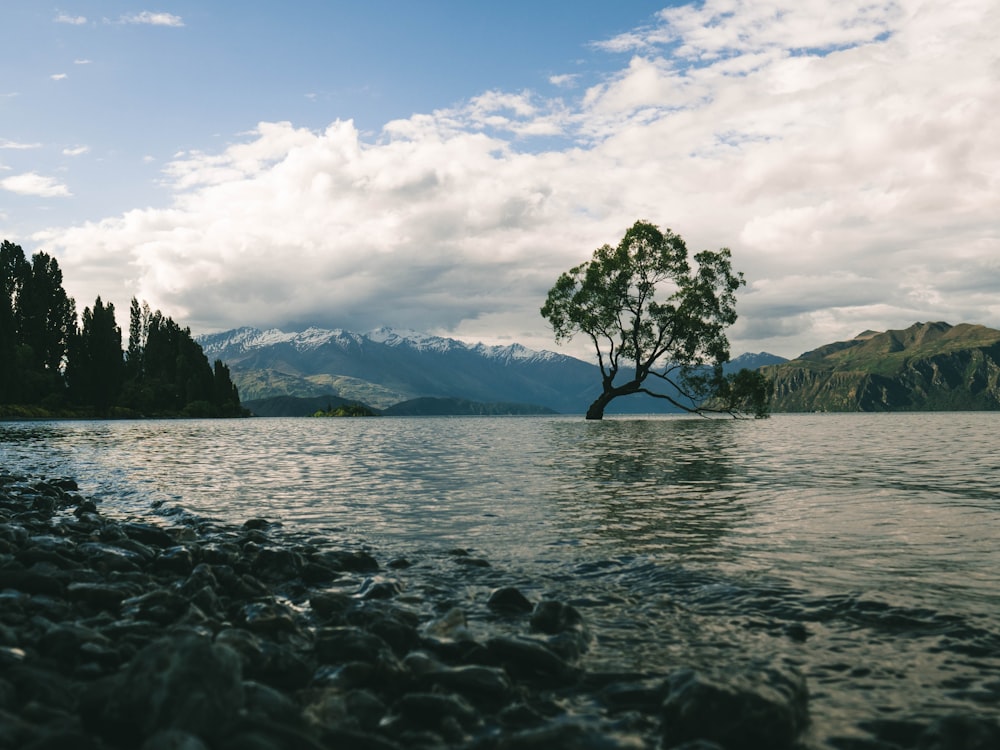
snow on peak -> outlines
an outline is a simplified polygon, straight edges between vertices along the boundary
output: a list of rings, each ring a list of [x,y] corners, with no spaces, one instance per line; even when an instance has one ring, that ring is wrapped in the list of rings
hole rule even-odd
[[[300,332],[285,332],[277,328],[264,330],[248,327],[244,327],[225,332],[199,337],[207,353],[233,349],[244,352],[276,345],[288,344],[300,351],[312,350],[329,344],[344,345],[362,345],[368,341],[391,347],[404,347],[416,351],[442,353],[466,351],[500,362],[557,360],[564,356],[553,352],[532,350],[517,343],[505,345],[470,344],[459,340],[411,330],[382,327],[362,334],[336,329],[327,329],[312,327]]]

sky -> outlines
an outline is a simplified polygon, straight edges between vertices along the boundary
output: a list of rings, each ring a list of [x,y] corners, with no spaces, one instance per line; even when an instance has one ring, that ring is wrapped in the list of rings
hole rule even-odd
[[[539,310],[556,278],[641,219],[682,235],[691,251],[727,247],[747,283],[738,295],[738,322],[729,330],[733,353],[766,351],[788,357],[859,333],[939,320],[1000,326],[1000,4],[993,0],[715,0],[680,2],[394,0],[190,2],[3,0],[0,17],[0,238],[56,256],[79,312],[99,295],[123,313],[134,295],[200,334],[244,326],[300,330],[310,325],[364,332],[384,325],[493,344],[517,343],[590,358],[587,341],[578,338],[559,347]]]

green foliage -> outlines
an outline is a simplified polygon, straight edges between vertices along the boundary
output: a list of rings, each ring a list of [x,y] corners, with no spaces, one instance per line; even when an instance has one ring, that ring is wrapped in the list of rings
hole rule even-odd
[[[758,398],[745,391],[751,381],[728,381],[721,376],[721,365],[729,359],[729,343],[724,331],[736,321],[735,292],[745,283],[742,274],[732,270],[730,250],[702,251],[693,255],[694,267],[689,263],[687,246],[679,235],[639,220],[628,230],[617,246],[604,245],[594,252],[592,259],[559,276],[540,312],[552,326],[558,342],[582,333],[594,345],[602,375],[602,392],[587,411],[587,419],[602,419],[606,405],[618,397],[639,392],[667,400],[686,412],[708,411],[705,401],[725,391],[739,395],[739,400]],[[649,377],[659,382],[659,390],[650,390],[645,384]],[[629,363],[630,375],[622,382],[615,381]],[[754,404],[754,413],[766,413],[766,404]]]
[[[200,347],[188,331],[134,298],[131,303],[128,350],[123,355],[121,330],[117,323],[114,306],[97,298],[93,306],[84,309],[78,329],[75,302],[64,293],[62,273],[55,259],[42,252],[36,253],[28,262],[21,247],[6,241],[0,242],[0,405],[2,414],[39,414],[47,416],[243,416],[243,411],[228,368],[219,360],[211,367]]]
[[[76,314],[74,301],[67,296],[62,286],[62,275],[56,260],[44,253],[36,253],[29,263],[20,247],[4,240],[0,245],[0,403],[37,403],[43,400],[57,401],[65,397],[61,370],[64,364],[71,334],[75,329]]]
[[[378,415],[373,411],[362,404],[346,404],[335,407],[317,411],[311,416],[316,417],[372,417]]]
[[[102,414],[107,413],[117,403],[122,390],[124,375],[121,330],[116,321],[114,305],[110,303],[105,306],[99,296],[92,308],[85,308],[82,318],[82,327],[71,339],[70,353],[66,373],[71,399],[76,405],[92,405]]]

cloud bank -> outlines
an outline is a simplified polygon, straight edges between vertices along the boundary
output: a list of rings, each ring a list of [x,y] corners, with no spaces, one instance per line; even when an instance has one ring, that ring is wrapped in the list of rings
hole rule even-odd
[[[692,250],[728,246],[747,279],[732,337],[734,352],[768,350],[788,356],[869,328],[901,327],[922,319],[1000,324],[1000,76],[1000,7],[990,0],[864,2],[707,0],[702,4],[663,10],[654,25],[605,41],[599,53],[631,56],[620,70],[590,89],[571,89],[571,74],[552,76],[558,97],[530,91],[480,93],[459,106],[388,123],[374,136],[360,133],[349,119],[314,132],[287,122],[261,122],[251,133],[219,152],[184,152],[168,165],[163,177],[175,196],[170,207],[139,209],[103,221],[40,233],[41,247],[57,254],[80,308],[99,293],[123,306],[133,292],[200,331],[252,325],[318,324],[364,330],[385,324],[496,342],[512,340],[552,349],[552,337],[537,311],[556,276],[642,218],[681,233]],[[67,189],[34,174],[0,182],[49,192]]]

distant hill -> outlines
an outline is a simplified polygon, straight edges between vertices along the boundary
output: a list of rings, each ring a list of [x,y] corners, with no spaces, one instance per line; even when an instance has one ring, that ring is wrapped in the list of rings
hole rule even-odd
[[[775,383],[772,411],[908,411],[931,410],[1000,410],[1000,331],[979,325],[933,322],[915,324],[906,329],[881,332],[867,331],[848,341],[834,342],[805,353],[795,360],[762,368],[762,372]]]
[[[423,397],[406,401],[389,407],[381,412],[386,416],[429,416],[436,415],[459,416],[500,416],[554,414],[552,409],[526,404],[495,402],[487,403],[455,398]]]
[[[198,338],[208,357],[226,362],[245,403],[277,396],[318,397],[332,393],[345,400],[362,402],[380,410],[418,398],[460,399],[471,402],[531,405],[562,413],[583,413],[600,391],[600,372],[594,364],[558,353],[528,349],[516,343],[508,346],[469,345],[461,341],[414,332],[382,328],[365,334],[312,328],[302,332],[242,328]],[[677,410],[662,400],[635,396],[614,401],[607,413],[667,413]],[[730,367],[754,367],[781,359],[762,353],[738,357]]]
[[[339,407],[364,406],[358,402],[327,394],[319,396],[307,397],[300,397],[285,395],[243,401],[243,407],[249,410],[253,416],[266,417],[298,417],[311,416],[318,411],[332,411]]]

